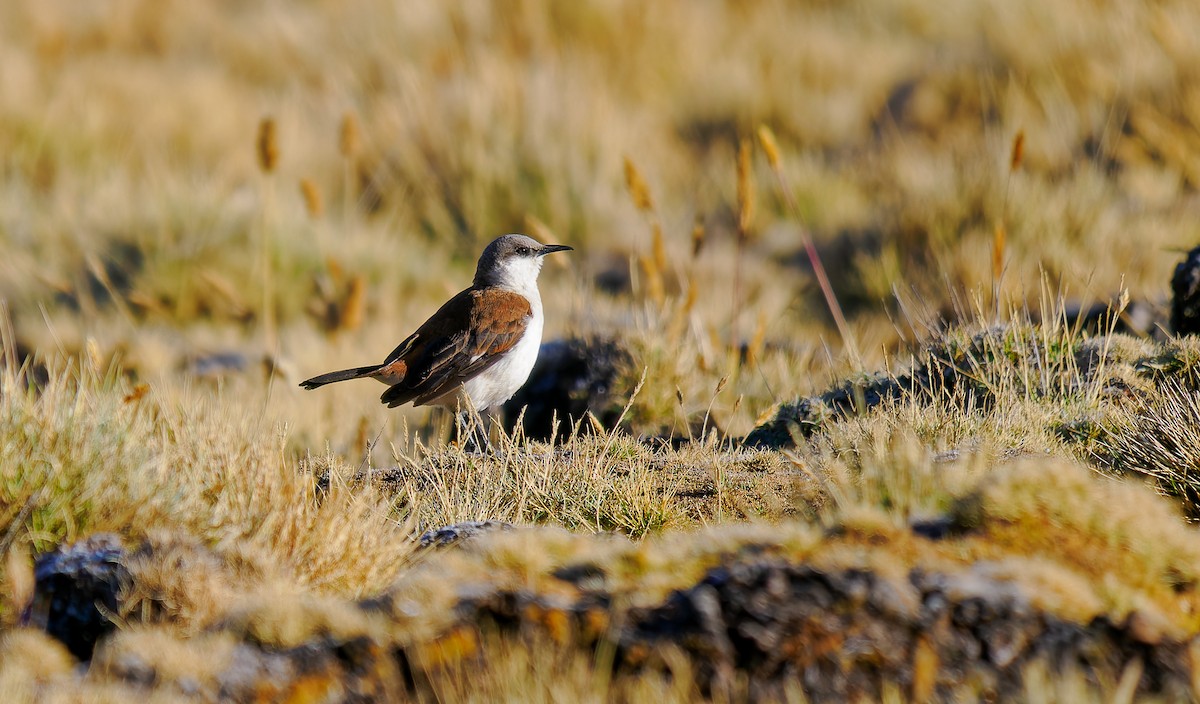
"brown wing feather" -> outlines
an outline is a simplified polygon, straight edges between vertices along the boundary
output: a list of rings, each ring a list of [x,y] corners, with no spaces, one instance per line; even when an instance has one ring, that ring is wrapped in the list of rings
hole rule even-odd
[[[390,408],[412,402],[417,406],[432,402],[457,391],[461,385],[489,367],[517,343],[525,332],[532,313],[528,300],[516,293],[498,288],[466,289],[450,300],[389,356],[384,365],[402,362],[407,369],[403,380],[392,386],[380,397]]]

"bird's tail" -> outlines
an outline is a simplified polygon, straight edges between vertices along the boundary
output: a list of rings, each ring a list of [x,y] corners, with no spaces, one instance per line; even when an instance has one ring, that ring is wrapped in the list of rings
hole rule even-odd
[[[381,369],[382,365],[367,366],[336,371],[320,375],[301,382],[299,385],[308,390],[314,389],[327,384],[337,382],[366,377],[370,377]]]

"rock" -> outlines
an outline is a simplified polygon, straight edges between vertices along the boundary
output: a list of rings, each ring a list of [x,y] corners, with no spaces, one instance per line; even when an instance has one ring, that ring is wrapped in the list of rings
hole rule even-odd
[[[654,653],[658,644],[674,643],[690,656],[702,684],[714,694],[730,686],[741,672],[751,683],[750,699],[771,695],[770,689],[785,681],[800,679],[810,699],[851,699],[854,693],[878,692],[878,684],[870,682],[872,669],[900,673],[911,646],[912,633],[888,621],[916,622],[919,604],[910,587],[904,599],[883,593],[896,589],[869,572],[858,570],[825,573],[808,566],[765,563],[747,563],[713,569],[697,586],[674,593],[663,605],[630,613],[631,626],[622,637],[621,650],[629,666],[641,665],[632,653]],[[875,667],[855,667],[856,662],[873,662]]]
[[[1118,333],[1100,338],[1084,339],[1073,347],[1049,345],[1040,342],[1038,329],[1024,323],[993,327],[967,337],[964,330],[951,330],[917,356],[909,372],[897,375],[889,373],[860,374],[819,395],[804,397],[778,405],[742,440],[745,446],[772,449],[786,448],[820,430],[825,424],[864,413],[892,401],[923,405],[946,404],[986,412],[994,408],[996,387],[1013,383],[1013,368],[1037,369],[1038,374],[1028,377],[1026,393],[1039,396],[1060,393],[1063,386],[1077,383],[1081,373],[1085,379],[1103,371],[1108,386],[1123,382],[1115,376],[1117,366],[1134,376],[1147,377],[1154,373],[1143,361],[1173,373],[1186,364],[1169,359],[1168,349]]]
[[[744,446],[771,449],[793,446],[797,438],[808,437],[831,418],[842,418],[862,413],[887,402],[914,395],[927,403],[939,398],[969,397],[979,405],[986,405],[990,391],[978,381],[980,365],[986,363],[992,349],[1003,344],[1008,332],[1003,328],[994,328],[977,334],[964,344],[949,338],[930,346],[926,351],[924,361],[905,374],[896,377],[885,373],[869,375],[865,374],[848,380],[818,396],[798,399],[778,406],[770,417],[759,423],[743,441]]]
[[[1171,701],[1189,700],[1195,669],[1189,632],[1147,604],[1117,621],[1105,615],[1074,621],[1046,608],[1028,583],[986,561],[967,565],[939,562],[936,569],[848,566],[841,560],[824,566],[749,549],[731,555],[688,587],[630,609],[630,593],[614,591],[606,567],[586,560],[558,567],[548,588],[479,585],[460,593],[452,618],[434,638],[412,641],[406,628],[415,616],[391,595],[351,604],[327,597],[281,610],[273,599],[249,606],[244,615],[215,625],[204,634],[210,645],[147,629],[127,629],[96,646],[88,676],[204,700],[385,701],[434,698],[439,667],[482,667],[483,643],[496,636],[607,653],[614,679],[644,672],[677,673],[682,656],[705,697],[716,699],[777,700],[800,684],[809,702],[880,701],[890,692],[928,701],[1011,700],[1024,694],[1025,675],[1036,662],[1051,677],[1070,672],[1094,682],[1116,682],[1138,661],[1132,695]],[[108,609],[119,613],[125,553],[113,536],[99,536],[42,557],[37,564],[38,592],[30,617],[48,629],[55,615],[59,640],[65,631],[78,635]],[[508,524],[490,521],[459,524],[425,534],[423,545],[451,544],[488,530],[509,530]],[[181,670],[178,663],[204,654],[221,642],[220,657],[193,671]],[[90,652],[99,636],[93,635],[74,647]],[[271,622],[289,632],[284,638],[268,626]]]
[[[801,682],[809,701],[881,700],[890,685],[933,694],[936,701],[959,700],[964,693],[987,700],[1020,696],[1026,665],[1041,660],[1055,672],[1078,666],[1090,677],[1120,674],[1128,662],[1141,657],[1144,669],[1137,692],[1187,700],[1190,690],[1189,645],[1135,619],[1119,626],[1102,617],[1085,624],[1072,623],[1035,608],[1019,585],[992,577],[984,564],[954,574],[912,571],[907,581],[889,579],[861,568],[825,569],[781,562],[752,562],[713,569],[694,587],[676,592],[661,605],[632,611],[620,639],[618,665],[625,667],[670,667],[656,660],[659,645],[673,644],[687,654],[707,694],[729,693],[733,682],[749,682],[750,699],[780,698],[789,682]],[[938,664],[932,672],[920,666],[930,661]]]
[[[1185,259],[1176,266],[1171,282],[1173,297],[1171,312],[1171,331],[1177,335],[1192,335],[1200,333],[1200,246],[1189,251]]]
[[[116,628],[110,617],[118,613],[120,594],[131,582],[130,573],[123,563],[126,553],[119,538],[111,534],[98,534],[79,542],[39,556],[34,567],[35,583],[34,597],[22,619],[25,624],[42,629],[63,643],[72,654],[81,660],[90,659],[98,640]]]
[[[26,386],[32,389],[39,390],[44,389],[49,382],[50,373],[45,364],[40,361],[34,350],[18,340],[11,349],[11,355],[0,345],[0,374],[12,374],[17,381],[19,386]]]
[[[593,279],[595,285],[598,290],[611,296],[629,295],[632,291],[632,277],[630,271],[630,261],[629,256],[622,257],[615,254],[611,254],[601,260],[598,270],[595,273]]]
[[[456,613],[460,620],[458,628],[476,632],[472,639],[478,641],[488,632],[527,636],[535,639],[545,636],[560,644],[570,643],[585,648],[594,648],[603,643],[605,648],[611,646],[613,604],[610,596],[606,593],[584,591],[577,600],[561,595],[540,594],[522,590],[489,590],[464,598],[457,606]]]
[[[244,354],[234,351],[227,351],[204,355],[193,356],[184,362],[184,370],[187,375],[204,379],[216,379],[241,373],[247,370],[251,364],[249,359]]]
[[[590,410],[606,427],[617,420],[624,398],[622,389],[615,388],[621,373],[631,362],[630,353],[615,339],[590,339],[571,338],[548,342],[541,346],[538,359],[527,383],[502,407],[506,431],[513,433],[519,416],[524,437],[544,441],[567,438],[572,430],[572,423],[580,421]]]
[[[961,532],[960,527],[951,517],[939,516],[931,518],[919,519],[910,522],[910,528],[914,534],[930,540],[942,540],[956,535]]]
[[[467,521],[424,532],[419,539],[419,547],[423,549],[446,547],[460,543],[486,533],[511,531],[515,528],[512,524],[502,521],[488,520],[486,521]]]
[[[367,637],[359,637],[341,641],[326,637],[317,639],[294,648],[275,652],[240,643],[229,668],[219,675],[221,700],[246,701],[266,700],[285,701],[321,701],[378,702],[399,700],[409,684],[401,666],[402,655]]]
[[[190,649],[190,643],[173,643],[163,650],[155,650],[152,645],[118,637],[106,641],[98,648],[89,673],[93,679],[114,681],[139,687],[168,700],[251,702],[262,701],[315,702],[387,702],[407,700],[404,693],[414,688],[403,652],[367,636],[340,639],[319,636],[292,648],[270,648],[253,643],[239,642],[220,653],[217,667],[208,662],[190,672],[179,666],[191,658],[203,659],[208,654],[201,648]]]
[[[571,584],[583,592],[602,592],[607,583],[607,573],[601,566],[589,563],[564,566],[556,570],[552,574],[555,578]]]

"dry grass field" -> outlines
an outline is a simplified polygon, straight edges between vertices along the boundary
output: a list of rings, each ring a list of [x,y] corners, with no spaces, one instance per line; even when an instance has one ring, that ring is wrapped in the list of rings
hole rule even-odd
[[[1166,314],[1173,268],[1200,237],[1200,5],[1187,0],[734,1],[508,0],[502,2],[17,0],[0,4],[0,693],[4,701],[814,701],[1123,701],[1200,699],[1200,381],[1200,341],[1171,336]],[[297,382],[322,371],[378,361],[470,278],[482,245],[507,231],[574,246],[542,272],[547,338],[612,339],[628,352],[603,406],[554,443],[502,435],[494,455],[469,454],[450,441],[447,420],[425,408],[386,410],[366,381],[303,392]],[[101,611],[111,627],[88,660],[35,627],[49,606],[33,575],[37,556],[106,532],[120,538],[118,600]],[[449,547],[423,547],[421,533],[458,522],[490,520],[512,525]],[[805,244],[811,242],[828,277],[829,297]]]

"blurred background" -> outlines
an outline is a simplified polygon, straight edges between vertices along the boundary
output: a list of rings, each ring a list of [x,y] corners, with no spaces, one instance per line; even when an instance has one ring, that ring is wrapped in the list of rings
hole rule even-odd
[[[343,384],[306,395],[295,383],[321,371],[379,361],[448,297],[469,284],[479,250],[496,235],[516,231],[577,249],[548,263],[542,278],[548,338],[616,338],[631,354],[618,386],[627,395],[647,375],[627,421],[639,432],[679,434],[708,410],[724,434],[743,435],[773,403],[815,392],[849,371],[898,365],[944,322],[987,323],[1015,312],[1109,300],[1125,288],[1135,301],[1162,304],[1174,264],[1198,239],[1200,155],[1200,5],[1190,1],[1090,0],[853,0],[845,2],[764,0],[513,0],[498,2],[75,0],[9,0],[0,7],[0,288],[16,351],[48,362],[76,356],[166,394],[214,394],[223,402],[255,405],[287,427],[294,447],[355,448],[368,436],[396,438],[430,430],[427,410],[388,411],[377,404],[378,384]],[[859,353],[850,354],[814,278],[802,241],[807,231],[816,243]]]

